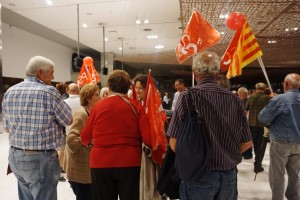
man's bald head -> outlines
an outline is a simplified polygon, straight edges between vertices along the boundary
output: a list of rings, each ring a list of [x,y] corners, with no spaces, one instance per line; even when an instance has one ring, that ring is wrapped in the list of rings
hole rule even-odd
[[[75,83],[71,83],[68,87],[68,94],[79,94],[79,90],[80,92],[78,85]]]
[[[295,73],[290,73],[292,74],[288,74],[285,78],[284,83],[284,90],[287,91],[291,89],[299,89],[300,87],[300,75]]]

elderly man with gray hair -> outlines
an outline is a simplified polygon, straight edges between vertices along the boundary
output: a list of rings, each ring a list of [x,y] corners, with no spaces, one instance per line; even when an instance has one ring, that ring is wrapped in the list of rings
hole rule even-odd
[[[299,91],[300,85],[300,75],[295,73],[287,75],[283,83],[285,93],[272,98],[267,106],[259,113],[258,118],[261,122],[270,124],[270,142],[271,140],[270,152],[269,180],[272,192],[272,200],[284,200],[284,194],[288,200],[300,200],[300,124],[300,95]],[[288,184],[285,191],[285,169],[288,176]]]
[[[5,95],[2,103],[3,111],[3,127],[9,134],[9,163],[13,173],[18,180],[18,191],[19,199],[25,200],[57,200],[57,188],[60,172],[60,167],[56,148],[60,146],[63,140],[63,127],[72,123],[71,109],[61,98],[59,91],[50,84],[54,77],[54,63],[50,60],[41,56],[34,56],[29,61],[26,70],[27,77],[24,81],[9,88]]]
[[[234,94],[218,84],[216,80],[220,67],[220,61],[218,56],[212,52],[201,52],[194,57],[192,69],[198,84],[187,91],[183,91],[178,100],[178,104],[171,119],[170,126],[167,133],[170,138],[170,145],[172,150],[176,152],[176,138],[181,134],[180,129],[184,119],[188,113],[188,105],[186,104],[189,93],[191,94],[191,101],[195,108],[198,112],[198,116],[202,118],[205,124],[211,144],[211,157],[204,171],[202,171],[196,181],[181,181],[180,188],[180,200],[195,199],[199,200],[216,199],[221,199],[232,200],[236,199],[236,166],[241,162],[242,158],[241,153],[252,145],[250,131],[241,100]]]

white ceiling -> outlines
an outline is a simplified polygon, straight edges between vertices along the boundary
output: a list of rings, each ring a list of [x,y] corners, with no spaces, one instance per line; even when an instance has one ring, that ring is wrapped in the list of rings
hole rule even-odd
[[[1,5],[27,18],[53,30],[67,37],[77,41],[78,37],[77,14],[77,3],[79,6],[79,42],[97,51],[103,52],[103,24],[105,28],[105,37],[109,39],[105,44],[105,52],[114,52],[115,58],[122,57],[122,51],[118,48],[122,47],[122,40],[119,38],[123,38],[123,58],[133,56],[154,55],[160,52],[174,51],[182,32],[179,28],[181,26],[180,15],[180,6],[178,0],[53,0],[53,5],[47,5],[46,0],[1,0]],[[149,20],[149,24],[136,24],[136,19]],[[157,35],[158,39],[147,39],[147,35]],[[164,49],[156,49],[155,45],[163,45]],[[83,28],[82,23],[87,24],[87,28]],[[147,32],[144,29],[152,29]]]
[[[175,48],[182,34],[181,26],[186,26],[192,11],[195,7],[219,32],[226,31],[219,43],[213,46],[211,50],[217,52],[219,56],[222,56],[233,36],[233,32],[226,27],[224,19],[220,19],[221,14],[239,11],[244,13],[248,20],[264,54],[263,59],[271,78],[281,80],[285,73],[298,72],[300,67],[299,28],[295,31],[288,31],[284,29],[299,27],[300,0],[266,0],[246,1],[212,0],[86,0],[52,0],[53,5],[47,5],[46,0],[1,0],[1,4],[6,8],[1,11],[9,14],[1,20],[11,21],[16,20],[12,24],[20,26],[25,30],[45,35],[50,39],[66,44],[75,50],[78,38],[77,19],[77,5],[79,5],[79,35],[80,49],[92,48],[98,56],[98,51],[103,52],[103,24],[105,28],[105,37],[109,39],[105,44],[105,52],[113,52],[115,60],[123,61],[127,65],[139,69],[151,68],[155,74],[169,78],[181,76],[191,77],[191,58],[180,66],[175,55]],[[256,60],[243,70],[249,71],[236,78],[236,82],[245,81],[257,81],[258,77],[263,77]],[[149,20],[149,24],[135,24],[136,19]],[[30,24],[24,17],[25,17],[45,27]],[[158,39],[147,39],[147,35],[157,35]],[[277,40],[277,44],[269,44],[268,40]],[[163,45],[164,49],[155,49],[155,45]],[[16,13],[21,16],[13,15],[6,10]],[[122,41],[123,37],[123,57],[121,49]],[[289,67],[289,72],[282,72]],[[82,27],[83,23],[87,24],[86,28]],[[143,29],[151,29],[148,33]],[[56,33],[64,36],[59,38]]]

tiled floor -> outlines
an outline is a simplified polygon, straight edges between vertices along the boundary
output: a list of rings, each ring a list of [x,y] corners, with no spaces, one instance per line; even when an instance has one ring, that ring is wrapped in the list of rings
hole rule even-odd
[[[267,146],[266,154],[263,162],[264,172],[258,174],[256,181],[254,181],[253,164],[253,160],[243,160],[241,164],[239,164],[238,169],[239,169],[238,176],[238,184],[239,200],[271,200],[271,193],[268,181],[269,150]],[[18,200],[17,188],[17,184],[16,179],[13,174],[6,175],[7,161],[8,147],[9,149],[8,140],[8,134],[5,133],[1,134],[3,130],[0,130],[0,149],[2,153],[0,155],[0,200]],[[58,187],[58,200],[75,200],[75,197],[68,183],[69,182],[59,182]]]

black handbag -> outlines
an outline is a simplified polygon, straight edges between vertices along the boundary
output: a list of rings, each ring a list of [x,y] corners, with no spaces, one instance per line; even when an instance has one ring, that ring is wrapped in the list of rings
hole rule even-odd
[[[167,196],[171,199],[179,199],[179,193],[180,179],[179,179],[175,169],[175,153],[170,149],[172,148],[168,147],[162,166],[159,172],[159,175],[157,185],[157,189],[162,196],[166,195]]]
[[[175,162],[176,170],[180,179],[186,181],[197,180],[203,170],[207,165],[209,161],[210,157],[210,141],[207,132],[204,120],[200,117],[193,103],[191,93],[191,89],[189,89],[186,101],[188,109],[188,113],[183,122],[180,128],[179,134],[176,140],[176,158]]]

